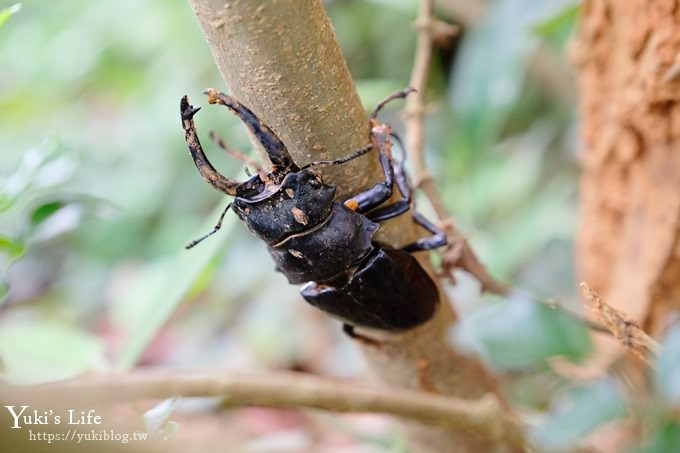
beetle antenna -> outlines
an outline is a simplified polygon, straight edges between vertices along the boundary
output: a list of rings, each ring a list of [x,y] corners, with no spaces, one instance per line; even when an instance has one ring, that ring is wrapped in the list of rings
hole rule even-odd
[[[328,166],[341,164],[359,157],[369,152],[373,147],[372,143],[366,146],[345,157],[333,160],[325,160],[315,161],[308,164],[302,167],[301,170],[303,170],[313,166]]]
[[[220,230],[223,220],[226,214],[233,203],[229,203],[221,214],[217,223],[211,231],[200,238],[193,240],[188,244],[185,247],[187,250],[192,248],[215,233]]]
[[[378,113],[384,108],[386,104],[387,104],[393,100],[401,98],[405,98],[408,94],[418,91],[412,87],[408,87],[401,90],[395,92],[391,94],[379,102],[371,114],[369,118],[373,119],[377,118]]]
[[[199,172],[204,179],[217,190],[231,196],[235,196],[238,188],[242,183],[234,179],[228,178],[218,172],[210,162],[204,152],[200,143],[193,119],[193,117],[200,109],[189,104],[187,96],[182,97],[180,105],[182,123],[185,134],[185,139],[194,162]]]

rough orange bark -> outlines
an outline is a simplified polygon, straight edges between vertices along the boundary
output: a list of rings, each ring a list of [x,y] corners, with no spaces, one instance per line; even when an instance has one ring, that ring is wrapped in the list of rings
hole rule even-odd
[[[658,336],[680,305],[680,103],[680,7],[675,0],[600,0],[584,2],[581,25],[571,48],[572,58],[580,68],[581,108],[585,149],[583,154],[582,217],[578,240],[578,255],[581,277],[610,303],[641,323],[648,332]],[[593,369],[603,369],[621,353],[621,347],[610,339],[601,339],[600,352]]]

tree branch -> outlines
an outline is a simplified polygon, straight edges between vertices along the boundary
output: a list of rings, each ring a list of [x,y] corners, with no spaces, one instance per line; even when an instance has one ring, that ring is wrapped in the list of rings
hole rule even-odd
[[[587,304],[593,311],[598,318],[611,332],[618,341],[629,349],[639,358],[652,367],[654,366],[654,361],[660,350],[659,344],[646,333],[639,324],[624,313],[608,304],[593,290],[583,281],[580,285],[583,295],[586,300]]]
[[[106,405],[145,399],[164,399],[176,397],[224,397],[229,406],[258,406],[274,408],[297,408],[302,407],[337,412],[370,412],[383,413],[449,429],[476,431],[494,439],[510,442],[519,447],[522,443],[516,419],[510,418],[494,396],[488,395],[479,400],[467,400],[389,387],[372,387],[350,381],[332,380],[301,373],[281,372],[262,375],[245,374],[237,375],[212,370],[204,373],[186,373],[151,371],[104,375],[99,377],[36,386],[0,387],[1,401],[23,404],[72,404],[75,400],[79,406]]]
[[[369,124],[331,26],[321,3],[313,0],[282,1],[189,0],[218,67],[232,94],[251,109],[276,132],[287,146],[297,163],[301,165],[314,160],[326,160],[342,157],[368,144]],[[362,190],[375,181],[379,172],[377,159],[366,156],[337,167],[322,168],[325,179],[340,189],[339,197],[353,190]]]

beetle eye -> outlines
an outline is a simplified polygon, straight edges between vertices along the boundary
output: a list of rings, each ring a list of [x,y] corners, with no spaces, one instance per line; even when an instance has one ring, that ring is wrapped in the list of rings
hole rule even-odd
[[[310,180],[310,185],[312,188],[317,189],[321,187],[322,183],[319,177],[312,177]]]

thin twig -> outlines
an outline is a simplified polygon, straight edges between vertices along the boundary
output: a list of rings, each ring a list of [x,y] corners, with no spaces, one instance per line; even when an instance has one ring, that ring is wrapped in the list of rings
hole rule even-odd
[[[627,347],[637,356],[650,366],[654,366],[654,359],[659,353],[660,347],[657,342],[644,332],[640,325],[629,317],[623,312],[606,303],[596,292],[589,287],[586,283],[582,282],[580,285],[583,295],[586,300],[588,305],[594,312],[598,318],[612,333],[617,340]]]
[[[333,380],[301,373],[282,372],[260,375],[232,374],[214,371],[198,373],[182,373],[158,371],[103,375],[99,377],[35,386],[0,386],[0,400],[25,404],[63,403],[85,405],[108,404],[145,399],[165,399],[179,396],[188,397],[224,397],[230,406],[259,406],[277,408],[293,408],[304,407],[337,412],[370,412],[383,413],[449,429],[462,429],[493,437],[515,446],[521,446],[523,442],[518,422],[505,411],[494,396],[488,395],[478,400],[468,400],[401,388],[367,386],[353,381]]]
[[[405,111],[405,122],[409,157],[412,162],[416,186],[421,189],[429,200],[449,238],[449,244],[443,255],[443,267],[452,278],[452,270],[456,267],[462,268],[473,275],[480,283],[484,290],[503,295],[508,293],[508,286],[492,277],[478,258],[461,232],[457,230],[455,223],[448,213],[445,205],[436,188],[432,177],[425,165],[424,152],[424,120],[427,110],[424,99],[437,29],[442,27],[433,26],[437,21],[433,16],[433,0],[421,0],[417,21],[418,34],[415,58],[410,83],[417,91],[408,98]]]
[[[424,155],[424,121],[429,109],[424,100],[426,90],[433,49],[437,40],[437,30],[447,29],[440,25],[434,26],[440,23],[433,15],[434,0],[421,0],[418,17],[416,20],[418,35],[415,58],[409,85],[417,90],[408,97],[405,112],[405,121],[409,156],[411,160],[417,187],[421,189],[433,207],[448,238],[449,244],[443,254],[442,261],[442,269],[453,280],[453,269],[458,268],[465,270],[478,280],[483,290],[502,296],[510,295],[511,287],[493,277],[479,259],[465,237],[456,227],[455,222],[448,212],[447,208],[436,187],[432,176],[426,167]],[[583,318],[579,315],[555,303],[548,303],[551,307],[559,309],[579,320],[587,327],[595,331],[610,333],[609,329],[597,323]],[[448,29],[449,34],[453,29]]]

